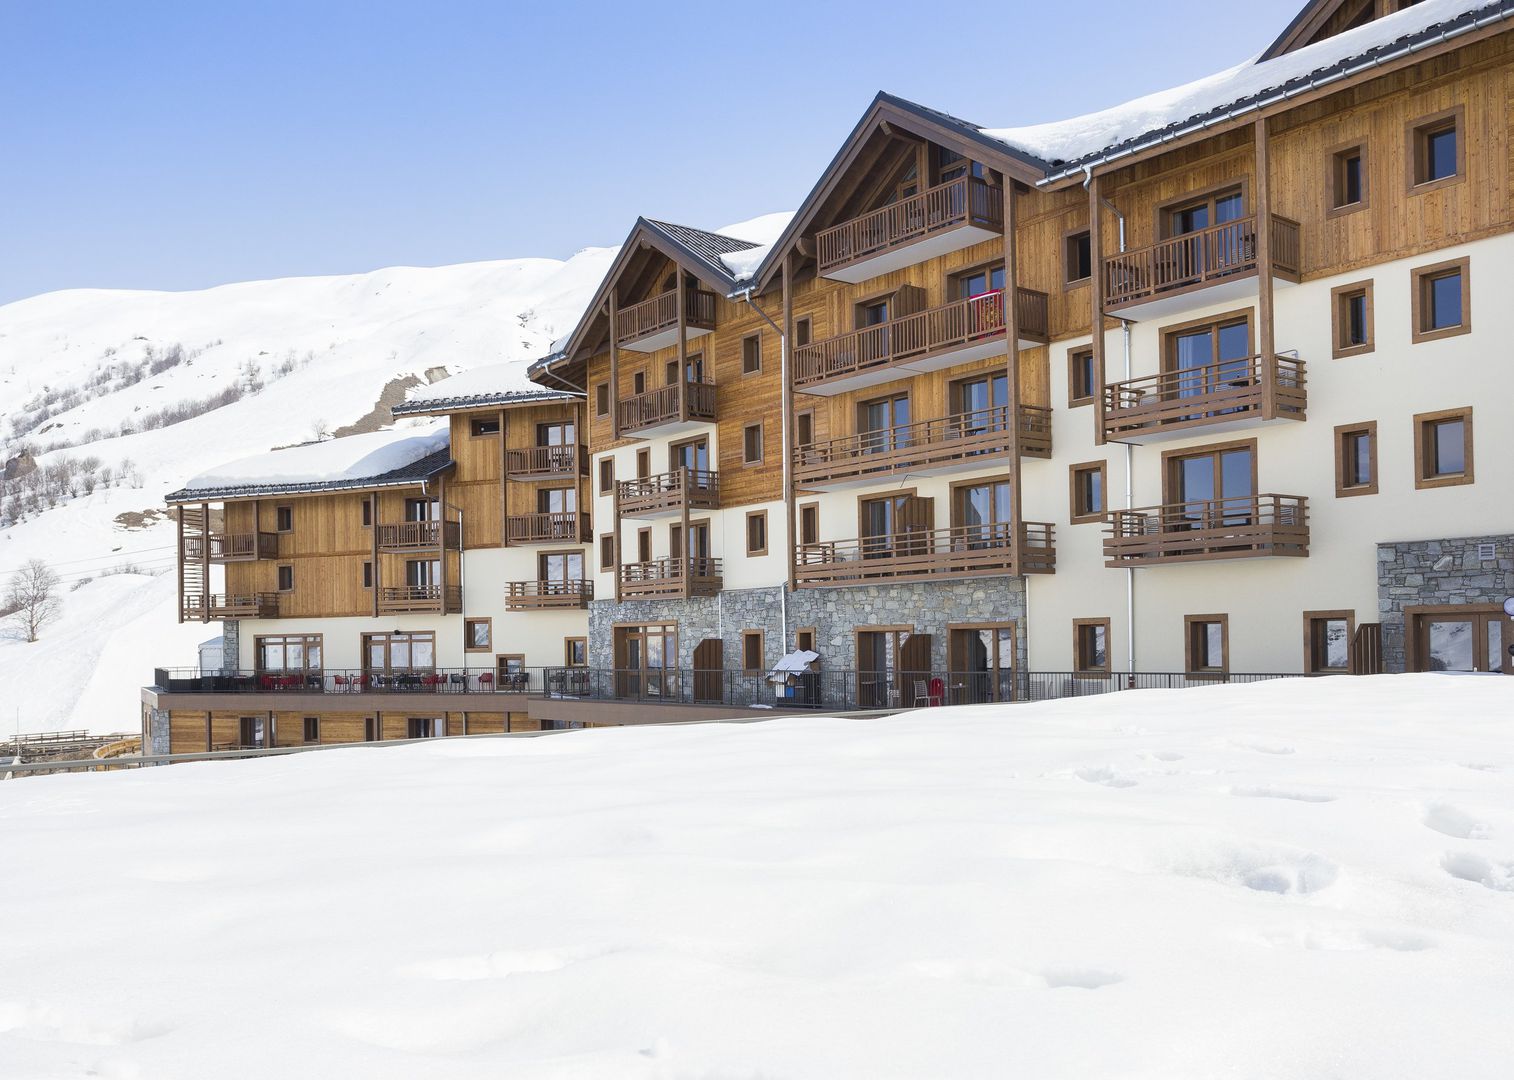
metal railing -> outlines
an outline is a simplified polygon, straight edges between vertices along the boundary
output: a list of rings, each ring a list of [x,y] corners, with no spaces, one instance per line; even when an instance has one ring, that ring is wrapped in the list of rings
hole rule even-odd
[[[529,693],[543,689],[544,668],[522,668],[503,673],[493,668],[445,668],[417,667],[379,671],[363,669],[326,669],[302,672],[241,670],[230,672],[201,674],[197,669],[155,669],[155,686],[170,694],[255,695],[259,694],[344,695],[433,693],[438,694]]]

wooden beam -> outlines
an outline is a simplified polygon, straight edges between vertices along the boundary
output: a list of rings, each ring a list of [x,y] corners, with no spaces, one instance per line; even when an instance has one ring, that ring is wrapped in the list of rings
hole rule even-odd
[[[502,407],[499,411],[500,459],[499,463],[500,469],[500,547],[507,548],[509,543],[507,519],[509,515],[509,490],[507,480],[508,443],[506,426],[507,422],[507,410]]]
[[[782,408],[789,437],[782,451],[788,455],[784,476],[787,480],[783,494],[785,502],[787,588],[791,593],[795,587],[795,548],[796,544],[795,489],[792,464],[796,447],[793,433],[795,416],[794,412],[791,344],[793,337],[793,273],[795,260],[793,253],[787,253],[782,262],[782,335],[780,341],[780,371]],[[782,645],[785,652],[790,646],[786,640]]]
[[[206,614],[205,621],[209,619],[209,596],[211,592],[210,551],[210,508],[208,503],[202,503],[201,557],[203,578],[202,583],[202,600]],[[224,525],[224,502],[223,504],[223,529]]]
[[[177,509],[176,517],[177,531],[177,557],[176,568],[177,572],[178,622],[182,624],[184,620],[184,579],[186,570],[185,563],[184,522],[185,507],[182,503]]]
[[[372,578],[372,616],[377,617],[379,613],[379,599],[381,587],[381,564],[379,558],[378,542],[380,514],[380,493],[376,491],[369,493],[370,507],[370,527]]]
[[[618,286],[612,286],[609,301],[610,314],[609,341],[610,356],[609,385],[609,402],[611,410],[612,430],[612,438],[617,441],[621,438],[619,419],[619,385],[618,372],[619,352],[617,344],[616,323],[618,308]]]
[[[1004,222],[1003,247],[1004,283],[1002,296],[1006,343],[1006,359],[1008,444],[1011,476],[1012,565],[1015,574],[1020,574],[1023,563],[1022,522],[1022,466],[1020,445],[1019,410],[1021,398],[1020,358],[1018,314],[1015,190],[1011,184],[1003,190]]]
[[[1091,410],[1095,423],[1095,445],[1105,445],[1105,417],[1104,392],[1105,378],[1104,289],[1105,273],[1103,257],[1103,241],[1102,218],[1100,201],[1102,178],[1099,174],[1093,174],[1089,186],[1090,248],[1093,274],[1090,288],[1091,304],[1091,331],[1094,367],[1094,385],[1095,408]]]
[[[1277,387],[1275,354],[1273,260],[1271,242],[1270,162],[1268,150],[1268,122],[1265,116],[1255,122],[1254,199],[1258,285],[1258,331],[1263,395],[1262,420],[1276,419],[1277,414]]]
[[[677,398],[678,416],[680,421],[688,421],[687,386],[686,370],[687,362],[687,316],[686,293],[686,273],[681,263],[676,265],[675,276],[677,327]]]

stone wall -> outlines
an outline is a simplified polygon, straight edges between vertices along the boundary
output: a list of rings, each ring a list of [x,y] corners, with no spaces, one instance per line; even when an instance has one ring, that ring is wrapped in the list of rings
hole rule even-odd
[[[166,755],[170,753],[170,712],[165,709],[148,709],[147,714],[147,743],[142,752],[147,755]]]
[[[1514,592],[1514,534],[1495,535],[1408,542],[1380,543],[1377,548],[1379,617],[1382,624],[1384,668],[1391,673],[1407,670],[1404,609],[1411,606],[1492,604],[1499,605]],[[1484,559],[1478,547],[1492,544],[1492,558]],[[1450,560],[1441,570],[1435,568],[1443,560]]]
[[[222,625],[223,652],[222,669],[222,674],[236,674],[238,670],[240,653],[239,646],[239,632],[240,622],[236,620],[225,620]]]

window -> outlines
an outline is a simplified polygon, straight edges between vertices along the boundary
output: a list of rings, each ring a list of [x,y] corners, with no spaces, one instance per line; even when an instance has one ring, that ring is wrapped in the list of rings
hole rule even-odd
[[[1348,673],[1350,669],[1350,656],[1354,625],[1354,612],[1342,610],[1338,611],[1307,611],[1303,613],[1305,658],[1304,670],[1311,674],[1334,673]]]
[[[1228,615],[1185,615],[1185,646],[1186,670],[1190,676],[1220,677],[1228,672]]]
[[[860,448],[863,453],[877,453],[908,445],[907,435],[899,430],[909,425],[911,418],[910,399],[908,393],[900,393],[889,397],[862,402],[857,407],[857,429],[860,436]]]
[[[1078,464],[1070,466],[1070,523],[1102,522],[1106,506],[1107,462],[1100,461]]]
[[[1009,545],[1013,534],[1012,486],[1008,479],[986,478],[953,485],[951,510],[953,531],[951,542],[954,547],[962,545],[972,550]],[[929,532],[932,528],[930,498],[908,500],[919,508],[912,511],[907,505],[898,517],[897,526],[912,532]]]
[[[742,644],[742,658],[743,670],[749,673],[764,670],[764,632],[760,630],[747,630],[742,632],[741,640]]]
[[[888,296],[880,299],[859,304],[855,308],[855,321],[857,329],[883,324],[888,321],[890,313],[890,301]]]
[[[293,580],[293,567],[289,564],[285,564],[277,566],[277,589],[281,592],[287,592],[292,591],[294,587]]]
[[[303,717],[303,742],[310,744],[320,742],[320,722],[318,717]]]
[[[759,334],[752,334],[744,337],[741,344],[742,352],[742,371],[744,375],[760,372],[762,367],[761,350],[761,338]]]
[[[646,390],[646,376],[645,372],[636,372],[633,376],[633,394],[638,395],[644,394]]]
[[[596,417],[607,417],[610,412],[610,389],[608,383],[598,383],[595,388]]]
[[[1240,188],[1231,187],[1170,205],[1161,212],[1167,238],[1181,236],[1237,220],[1244,216],[1244,196]]]
[[[1338,358],[1372,352],[1374,346],[1373,323],[1372,281],[1363,281],[1335,287],[1331,292],[1333,332],[1332,356]]]
[[[1106,618],[1074,620],[1074,669],[1079,672],[1108,672],[1110,668],[1108,647],[1110,620]]]
[[[1410,123],[1408,133],[1408,184],[1413,194],[1460,180],[1464,173],[1465,155],[1462,136],[1463,109],[1459,107]]]
[[[650,527],[639,528],[637,535],[637,553],[639,562],[646,563],[652,560],[651,548],[652,544],[652,531]]]
[[[364,561],[362,569],[362,580],[364,589],[371,589],[373,586],[373,563],[370,561]]]
[[[364,669],[368,672],[382,674],[434,669],[435,663],[435,632],[421,632],[398,632],[366,634],[362,635]]]
[[[409,522],[424,522],[440,519],[440,510],[439,503],[434,500],[423,498],[406,498],[404,505],[404,521]]]
[[[650,448],[639,448],[636,452],[636,475],[638,479],[646,479],[650,476],[651,458]]]
[[[501,654],[496,656],[495,670],[497,681],[496,686],[499,691],[523,692],[529,688],[529,674],[526,670],[523,654]]]
[[[1068,395],[1068,406],[1073,407],[1090,404],[1094,401],[1097,391],[1094,351],[1091,347],[1083,347],[1068,351],[1069,390]]]
[[[614,490],[614,462],[612,457],[607,456],[600,459],[598,464],[599,490],[601,494],[611,494]]]
[[[1328,179],[1329,216],[1336,216],[1362,209],[1367,205],[1367,182],[1365,168],[1365,146],[1359,143],[1338,149],[1331,154]]]
[[[1006,430],[1008,426],[1008,377],[1004,374],[984,374],[953,382],[948,385],[948,399],[951,412],[958,419],[952,430],[959,438]],[[908,437],[909,432],[898,432],[900,436]],[[906,416],[900,426],[909,423]]]
[[[412,739],[430,738],[439,733],[439,728],[434,718],[426,718],[408,717],[407,722],[407,738]]]
[[[537,494],[537,513],[573,515],[577,512],[577,497],[578,491],[576,487],[538,489]]]
[[[276,510],[276,528],[278,532],[290,532],[293,528],[293,508],[289,505],[279,505]]]
[[[377,741],[378,733],[376,718],[372,717],[368,717],[364,719],[364,741],[370,742]]]
[[[441,564],[439,560],[410,559],[405,561],[405,585],[412,589],[427,589],[440,584],[441,572]]]
[[[1004,264],[1000,262],[957,274],[950,278],[950,293],[952,299],[970,299],[1001,291],[1004,283]]]
[[[1178,398],[1198,397],[1224,393],[1238,386],[1256,385],[1251,357],[1254,355],[1249,312],[1182,325],[1162,332],[1164,373],[1176,376],[1171,393]],[[1198,419],[1222,415],[1223,410],[1208,412],[1198,410],[1187,419]]]
[[[808,345],[812,342],[813,323],[810,317],[795,319],[793,330],[794,341],[793,343],[796,348]]]
[[[762,463],[764,453],[763,438],[763,429],[760,422],[745,426],[743,430],[743,463],[747,465]]]
[[[373,506],[372,496],[361,501],[361,523],[363,528],[368,528],[372,527]]]
[[[466,620],[464,625],[465,635],[465,651],[488,651],[492,649],[492,624],[490,618],[471,618]]]
[[[669,470],[676,472],[682,469],[690,470],[692,484],[702,488],[708,488],[710,481],[707,475],[710,470],[710,461],[708,440],[705,436],[687,441],[669,444]]]
[[[796,651],[804,651],[815,652],[816,630],[812,627],[796,629],[795,642]]]
[[[795,415],[795,446],[801,448],[813,446],[814,440],[814,411],[804,411]]]
[[[599,539],[599,559],[601,571],[607,571],[613,568],[615,561],[615,539],[614,534],[602,534]]]
[[[1336,483],[1336,497],[1374,494],[1378,491],[1376,434],[1376,421],[1335,427]]]
[[[809,503],[799,506],[799,543],[806,545],[819,544],[819,508],[818,503]]]
[[[318,674],[322,669],[323,636],[318,634],[310,635],[284,635],[260,636],[255,639],[255,654],[258,673],[295,673]]]
[[[570,420],[536,424],[536,447],[576,447],[577,443],[576,423]]]
[[[750,556],[763,555],[767,554],[767,515],[766,511],[749,512],[746,516],[746,553]]]
[[[1163,457],[1164,473],[1164,504],[1181,504],[1172,517],[1164,516],[1163,529],[1207,529],[1244,525],[1253,521],[1258,511],[1256,503],[1256,445],[1254,440],[1192,450],[1165,452]]]
[[[1454,336],[1470,332],[1470,289],[1469,258],[1464,258],[1415,269],[1411,272],[1412,341],[1416,343]]]
[[[564,639],[565,655],[565,662],[567,666],[583,667],[588,665],[588,642],[586,637],[569,637]]]
[[[470,420],[470,435],[476,437],[498,435],[502,429],[499,416],[481,416],[475,415]]]
[[[239,721],[239,747],[244,748],[257,748],[265,746],[265,734],[264,717],[241,717]]]
[[[1415,455],[1418,465],[1416,488],[1454,486],[1473,483],[1473,453],[1472,408],[1458,409],[1415,416]]]
[[[1068,285],[1080,285],[1088,282],[1092,276],[1091,235],[1087,229],[1077,232],[1067,234],[1064,238],[1064,282]]]

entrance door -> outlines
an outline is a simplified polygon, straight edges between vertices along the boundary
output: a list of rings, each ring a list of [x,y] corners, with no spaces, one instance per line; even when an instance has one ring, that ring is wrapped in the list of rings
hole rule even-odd
[[[979,627],[952,629],[949,647],[951,672],[948,681],[950,703],[977,703],[1014,700],[1015,627],[1013,623]]]
[[[693,657],[694,671],[694,699],[701,702],[720,702],[722,698],[723,642],[717,638],[709,638],[701,641],[695,648]]]
[[[890,629],[857,631],[858,706],[864,708],[877,708],[907,706],[914,702],[914,680],[930,681],[932,635],[915,633],[911,630]]]
[[[622,627],[615,628],[615,652],[617,660],[617,689],[619,696],[635,699],[677,700],[676,643],[676,628],[670,624]]]
[[[1497,609],[1465,608],[1413,615],[1416,646],[1411,661],[1415,671],[1509,672],[1507,646],[1513,638],[1509,618]]]

